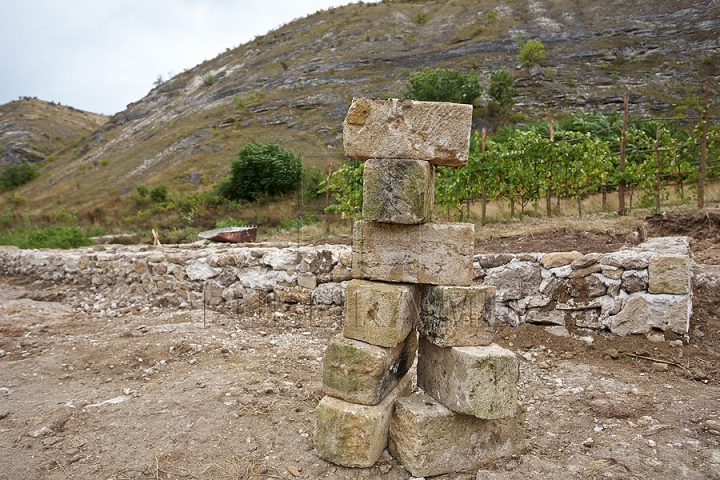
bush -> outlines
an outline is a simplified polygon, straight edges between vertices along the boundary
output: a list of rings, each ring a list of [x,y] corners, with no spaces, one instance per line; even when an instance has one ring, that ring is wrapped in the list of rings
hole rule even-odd
[[[161,184],[149,191],[149,195],[151,200],[155,203],[163,203],[167,201],[168,189],[166,185]]]
[[[523,41],[522,37],[518,34],[516,39],[520,52],[519,59],[522,65],[528,67],[536,64],[540,61],[546,58],[544,46],[541,40],[533,40]]]
[[[301,181],[303,173],[302,157],[296,155],[290,150],[281,148],[278,144],[249,143],[240,150],[237,158],[231,165],[231,176],[219,184],[216,189],[219,194],[230,200],[254,200],[261,194],[273,195],[284,194],[297,188]]]
[[[466,74],[461,72],[448,69],[433,69],[427,68],[422,71],[412,74],[405,86],[403,98],[422,101],[430,101],[472,104],[482,93],[479,78],[473,70]]]
[[[416,15],[415,20],[416,23],[422,25],[426,23],[428,21],[429,17],[430,16],[425,13],[421,12]]]
[[[93,243],[88,237],[87,233],[77,227],[57,226],[43,228],[34,228],[16,229],[10,230],[0,235],[0,244],[5,245],[14,245],[20,248],[26,249],[47,248],[67,249],[90,245]]]
[[[31,181],[39,175],[34,166],[24,160],[21,164],[15,164],[8,167],[0,173],[0,191],[7,191],[15,189]]]
[[[492,71],[490,78],[491,83],[487,93],[492,100],[496,105],[501,115],[504,115],[509,107],[513,104],[515,96],[517,92],[512,88],[513,80],[512,76],[504,66],[501,70]]]
[[[330,193],[336,203],[329,205],[325,211],[340,213],[343,219],[359,219],[362,215],[363,189],[364,163],[353,160],[348,160],[344,165],[327,177],[322,191]]]
[[[306,169],[303,175],[304,193],[303,191],[305,201],[313,201],[323,190],[323,183],[326,177],[322,173],[316,170]]]

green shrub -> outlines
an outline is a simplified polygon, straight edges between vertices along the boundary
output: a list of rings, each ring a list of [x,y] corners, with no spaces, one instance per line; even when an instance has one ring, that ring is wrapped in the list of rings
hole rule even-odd
[[[254,200],[261,194],[274,195],[283,194],[298,188],[303,174],[302,157],[296,155],[290,150],[281,148],[278,144],[249,143],[240,150],[237,158],[231,165],[231,173],[229,177],[217,185],[216,189],[219,194],[230,200]]]
[[[305,169],[303,179],[304,189],[303,193],[305,201],[311,201],[317,197],[323,189],[323,184],[325,177],[322,173],[316,170]]]
[[[168,189],[166,185],[161,184],[149,191],[149,196],[151,200],[155,203],[163,203],[167,201]]]
[[[513,82],[513,77],[504,66],[501,70],[492,71],[490,78],[491,83],[487,93],[497,107],[501,115],[505,114],[514,101],[514,97],[517,92],[512,88]]]
[[[147,198],[149,194],[149,190],[146,186],[141,184],[141,185],[136,186],[136,193],[139,198]]]
[[[362,213],[364,163],[353,160],[348,160],[344,165],[327,177],[322,192],[329,192],[336,202],[327,207],[325,211],[340,213],[343,219],[357,219],[361,218]]]
[[[429,19],[429,15],[425,13],[421,12],[419,12],[416,16],[414,21],[418,24],[422,25],[426,23]]]
[[[532,40],[524,41],[519,33],[516,39],[519,49],[519,60],[523,66],[531,66],[546,58],[546,55],[544,45],[541,40]]]
[[[59,226],[53,226],[44,228],[32,228],[14,229],[0,234],[0,244],[5,245],[14,245],[20,248],[26,249],[47,248],[67,249],[90,245],[93,243],[88,237],[86,232],[77,227]]]
[[[17,164],[11,165],[1,172],[0,173],[0,191],[6,191],[13,190],[31,181],[39,175],[34,166],[24,160],[21,164]]]
[[[479,78],[472,69],[466,74],[458,71],[447,69],[433,69],[427,68],[420,72],[413,73],[406,84],[403,98],[424,101],[446,102],[472,104],[482,93]]]
[[[208,73],[208,74],[203,75],[201,78],[205,86],[210,86],[214,85],[217,81],[217,78],[213,75]]]

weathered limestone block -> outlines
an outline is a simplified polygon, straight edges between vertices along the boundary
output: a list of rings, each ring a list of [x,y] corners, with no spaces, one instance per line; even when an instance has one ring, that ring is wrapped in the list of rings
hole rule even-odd
[[[601,270],[602,275],[606,277],[611,280],[620,280],[625,270],[621,268],[611,267],[606,267]]]
[[[546,324],[550,324],[564,326],[565,324],[565,313],[557,310],[537,309],[530,309],[522,318],[525,323]]]
[[[589,253],[578,258],[571,263],[571,267],[573,270],[577,270],[586,268],[598,262],[605,255],[598,253]]]
[[[434,169],[430,163],[420,160],[388,159],[372,159],[365,162],[363,182],[363,200],[362,215],[364,220],[388,223],[407,224],[417,224],[431,221],[434,202]]]
[[[420,343],[417,369],[418,375],[417,385],[431,396],[453,411],[486,419],[498,419],[515,415],[517,398],[516,385],[519,374],[519,366],[514,353],[497,345],[477,347],[439,347],[420,337]]]
[[[396,158],[424,160],[436,165],[455,167],[464,166],[467,162],[469,149],[472,118],[472,106],[468,105],[439,102],[422,102],[409,100],[354,98],[343,125],[343,140],[345,155],[353,159],[364,160],[375,158]]]
[[[394,347],[405,340],[408,334],[417,326],[420,306],[420,286],[416,285],[375,282],[355,279],[349,282],[346,289],[345,318],[343,333],[345,337],[384,347]]]
[[[402,379],[394,390],[379,405],[371,406],[354,404],[329,396],[324,397],[316,408],[316,427],[314,437],[314,446],[319,457],[336,464],[348,467],[364,468],[371,467],[378,459],[387,445],[389,427],[396,399],[409,395],[412,391],[412,380],[407,376]]]
[[[472,282],[473,270],[472,263],[474,244],[474,225],[462,223],[427,223],[419,225],[401,225],[362,221],[355,222],[353,237],[353,274],[356,278],[405,283],[417,283],[439,285],[468,285]]]
[[[422,290],[419,333],[436,345],[445,347],[450,346],[486,346],[492,343],[494,334],[492,327],[495,321],[495,301],[496,287],[488,285],[474,285],[472,286],[424,286]]]
[[[496,321],[515,327],[519,325],[520,319],[517,313],[510,307],[506,304],[497,302],[495,312]]]
[[[610,329],[613,334],[624,336],[631,334],[648,334],[654,327],[664,331],[668,329],[679,334],[684,334],[688,332],[692,306],[688,295],[657,295],[642,293],[637,293],[632,295],[627,299],[623,308],[617,315],[610,317]]]
[[[276,299],[281,302],[285,303],[312,304],[312,295],[313,291],[311,289],[305,288],[299,286],[295,287],[289,287],[277,286],[273,289]]]
[[[495,268],[509,263],[516,257],[512,254],[500,253],[498,254],[481,254],[475,255],[474,260],[478,262],[482,268],[486,269]]]
[[[613,252],[603,257],[600,261],[601,266],[604,270],[608,266],[619,268],[634,270],[641,270],[647,268],[649,254],[646,252],[639,252],[628,250],[623,251]]]
[[[381,402],[410,368],[414,361],[417,349],[417,333],[413,330],[404,341],[393,348],[380,347],[339,335],[331,339],[323,358],[323,393],[351,402],[367,405],[375,405]]]
[[[621,279],[621,287],[626,293],[630,294],[648,290],[648,275],[646,270],[627,270],[623,272]]]
[[[207,280],[215,277],[220,274],[220,269],[216,269],[210,266],[204,262],[198,260],[189,263],[186,268],[186,274],[190,280]]]
[[[572,311],[570,314],[576,326],[582,328],[601,329],[607,327],[608,319],[609,318],[601,316],[601,312],[600,309],[585,309],[587,310]]]
[[[317,276],[311,273],[298,273],[297,278],[297,282],[298,286],[304,288],[312,290],[316,288],[317,284]]]
[[[498,459],[520,453],[524,449],[525,435],[525,415],[523,409],[515,403],[514,416],[497,420],[486,420],[456,413],[448,409],[428,395],[417,395],[397,399],[390,427],[389,450],[414,477],[425,477],[478,469],[481,466],[493,462]]]
[[[555,268],[567,265],[569,265],[574,261],[582,257],[582,253],[575,251],[569,252],[558,252],[545,254],[541,259],[540,262],[543,267],[547,269]]]
[[[312,303],[314,304],[333,305],[331,304],[340,305],[344,305],[345,291],[347,282],[342,282],[338,283],[332,282],[318,285],[312,293]]]
[[[571,279],[582,278],[593,274],[602,272],[600,265],[595,264],[585,268],[584,269],[574,270],[567,277]]]
[[[484,283],[496,286],[497,290],[498,301],[506,302],[510,300],[518,300],[538,293],[538,288],[541,283],[541,269],[538,264],[530,262],[523,262],[515,260],[505,265],[487,270]]]
[[[657,294],[684,294],[689,293],[692,271],[689,257],[685,255],[659,255],[650,258],[648,267],[649,283],[649,292]]]

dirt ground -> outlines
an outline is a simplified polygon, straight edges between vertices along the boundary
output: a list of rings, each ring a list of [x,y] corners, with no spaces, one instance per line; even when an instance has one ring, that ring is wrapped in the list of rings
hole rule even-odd
[[[342,330],[342,310],[337,308],[268,305],[244,314],[154,307],[118,318],[97,317],[74,311],[75,305],[89,294],[76,286],[40,284],[26,278],[0,278],[0,479],[83,479],[87,478],[222,479],[306,478],[407,480],[412,476],[387,454],[372,469],[349,469],[332,465],[315,456],[312,444],[314,409],[321,396],[321,359],[328,340]],[[523,456],[495,461],[487,470],[435,477],[445,479],[605,478],[720,479],[720,296],[716,287],[703,286],[695,291],[691,336],[657,344],[642,337],[615,338],[575,331],[571,338],[555,336],[540,326],[498,327],[496,342],[518,353],[521,361],[520,398],[527,410],[527,446]],[[478,245],[478,251],[546,251],[571,249],[601,251],[637,241],[634,233],[604,234],[567,230],[550,232],[543,238],[489,240]],[[698,233],[692,242],[694,256],[719,265],[720,218],[706,216],[708,228],[688,216],[684,219],[647,219],[646,230],[651,235]]]

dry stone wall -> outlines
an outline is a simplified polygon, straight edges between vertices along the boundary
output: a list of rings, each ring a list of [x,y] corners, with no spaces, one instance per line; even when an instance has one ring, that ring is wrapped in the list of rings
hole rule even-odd
[[[23,275],[46,281],[67,282],[88,286],[90,291],[98,293],[85,302],[84,309],[111,316],[120,315],[140,305],[171,306],[184,308],[199,307],[205,302],[209,306],[235,308],[250,304],[259,300],[306,304],[343,305],[345,286],[350,279],[351,257],[350,248],[342,245],[302,246],[282,244],[258,244],[242,247],[218,244],[203,245],[199,244],[155,247],[141,246],[99,246],[68,250],[22,250],[6,248],[0,250],[0,273],[7,275]]]
[[[344,305],[347,283],[351,278],[352,255],[350,246],[338,245],[301,246],[284,243],[244,246],[220,245],[136,246],[99,246],[68,250],[21,250],[5,247],[0,250],[0,274],[29,276],[44,281],[67,282],[94,287],[84,303],[84,309],[116,317],[138,306],[200,307],[204,299],[209,306],[236,308],[259,300],[307,304]],[[603,329],[618,335],[639,334],[656,335],[666,331],[682,334],[688,333],[692,304],[692,267],[687,237],[651,238],[637,247],[608,254],[592,253],[584,255],[574,252],[474,255],[474,282],[497,287],[495,315],[497,321],[513,325],[525,322],[596,330]],[[694,282],[715,282],[718,276],[704,272]]]
[[[496,318],[500,321],[514,326],[524,322],[598,330],[605,329],[617,335],[640,334],[659,334],[668,330],[681,335],[688,333],[692,306],[692,270],[687,237],[651,238],[634,248],[607,254],[592,253],[583,255],[578,252],[503,254],[476,255],[474,263],[474,281],[497,286]]]

